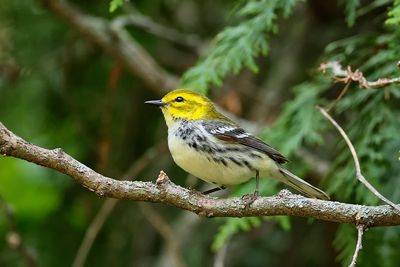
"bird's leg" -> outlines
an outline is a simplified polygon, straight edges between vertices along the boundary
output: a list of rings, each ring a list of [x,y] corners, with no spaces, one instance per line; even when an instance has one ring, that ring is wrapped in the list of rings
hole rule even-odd
[[[254,194],[254,196],[256,199],[259,195],[259,172],[260,171],[256,170],[256,186],[253,196]]]
[[[226,188],[225,186],[222,186],[214,188],[204,191],[202,194],[207,195],[211,193],[226,189]]]
[[[255,190],[253,194],[244,195],[242,198],[245,204],[245,208],[251,207],[249,206],[258,198],[259,194],[259,172],[260,171],[256,170],[256,186]]]

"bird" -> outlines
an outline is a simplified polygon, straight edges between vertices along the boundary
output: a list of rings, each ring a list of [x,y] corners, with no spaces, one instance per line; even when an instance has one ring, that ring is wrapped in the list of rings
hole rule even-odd
[[[243,129],[235,122],[218,111],[212,101],[207,97],[192,90],[185,89],[176,89],[169,92],[159,100],[149,100],[144,103],[160,107],[168,129],[168,146],[174,162],[185,171],[206,182],[216,185],[216,187],[203,193],[207,194],[224,189],[229,186],[243,183],[255,177],[256,181],[256,187],[254,192],[251,196],[250,203],[254,202],[259,195],[259,177],[269,177],[277,180],[293,188],[305,196],[329,201],[329,196],[323,191],[300,178],[282,166],[288,160],[276,150],[259,138]]]

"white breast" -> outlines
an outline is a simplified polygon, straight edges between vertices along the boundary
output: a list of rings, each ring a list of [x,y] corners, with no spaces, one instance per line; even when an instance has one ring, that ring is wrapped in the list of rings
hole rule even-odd
[[[198,152],[193,148],[189,147],[187,143],[180,138],[173,136],[168,140],[169,149],[176,164],[189,173],[207,182],[219,185],[229,185],[242,183],[250,179],[255,174],[243,167],[236,166],[231,162],[229,162],[229,169],[220,163],[215,162],[210,156],[203,152]]]

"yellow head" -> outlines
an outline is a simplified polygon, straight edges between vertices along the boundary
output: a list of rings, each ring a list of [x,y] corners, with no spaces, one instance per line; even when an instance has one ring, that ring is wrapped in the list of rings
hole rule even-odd
[[[168,127],[172,126],[176,121],[180,119],[185,120],[214,119],[222,119],[226,120],[227,118],[221,114],[216,111],[214,106],[212,102],[206,97],[193,91],[186,89],[177,89],[172,91],[167,94],[160,100],[155,100],[147,101],[144,103],[160,106],[163,113]]]

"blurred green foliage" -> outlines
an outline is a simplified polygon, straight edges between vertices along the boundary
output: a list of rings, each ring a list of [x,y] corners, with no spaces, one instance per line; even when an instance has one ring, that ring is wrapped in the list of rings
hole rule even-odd
[[[389,24],[399,25],[400,23],[400,2],[399,0],[395,0],[392,8],[388,13],[388,18],[385,23],[391,25]]]
[[[210,84],[221,86],[224,78],[230,73],[238,74],[244,66],[257,73],[259,69],[254,59],[261,55],[266,56],[269,49],[268,40],[269,38],[267,34],[277,33],[278,28],[275,22],[278,16],[282,13],[284,17],[288,17],[292,9],[298,0],[282,1],[275,0],[269,1],[266,0],[262,1],[242,1],[236,8],[231,16],[239,22],[237,26],[228,26],[213,39],[213,46],[204,58],[182,76],[181,87],[193,88],[202,93],[206,93]]]
[[[111,0],[110,5],[110,9],[109,7],[110,12],[114,12],[116,10],[120,7],[122,6],[123,2],[123,0]]]
[[[16,216],[34,221],[43,219],[51,212],[59,206],[61,194],[63,188],[62,184],[54,182],[54,177],[51,179],[54,173],[50,171],[26,162],[19,161],[15,159],[6,158],[0,162],[0,175],[2,178],[1,182],[0,195],[9,202],[13,204]],[[34,203],[32,203],[31,199],[34,199]],[[20,188],[22,184],[24,188]]]
[[[129,33],[167,70],[182,78],[180,84],[211,95],[216,102],[232,112],[258,122],[274,121],[260,132],[260,136],[290,159],[289,168],[299,175],[320,184],[335,200],[370,205],[379,204],[378,200],[355,179],[353,161],[344,141],[316,109],[316,105],[328,106],[344,88],[316,71],[319,63],[334,60],[361,70],[368,80],[400,76],[396,63],[400,58],[399,1],[299,1],[295,0],[275,1],[175,1],[165,0],[128,2],[113,0],[102,4],[73,1],[83,13],[111,19],[135,9],[162,25],[212,41],[210,47],[198,58],[198,52],[178,41],[167,41],[138,27],[129,27]],[[145,151],[166,136],[166,129],[160,113],[143,105],[143,101],[159,97],[145,87],[141,79],[132,75],[120,63],[84,38],[39,1],[0,1],[0,121],[17,134],[35,144],[49,148],[59,147],[93,169],[111,177],[120,178]],[[337,266],[337,262],[347,267],[356,244],[356,229],[349,225],[338,225],[289,217],[253,218],[202,219],[175,208],[152,204],[152,208],[172,231],[179,245],[178,255],[187,266],[211,266],[226,248],[225,266]],[[0,237],[5,241],[10,231],[17,231],[32,254],[36,266],[71,266],[87,229],[104,202],[69,178],[54,171],[12,158],[1,157],[0,162],[0,199],[11,208],[15,223],[2,208],[0,215]],[[399,163],[400,93],[398,85],[366,90],[353,83],[346,94],[333,110],[333,115],[348,133],[358,152],[363,173],[376,188],[394,202],[400,202],[400,188],[398,184]],[[136,203],[122,202],[112,210],[91,249],[85,266],[174,266],[168,243]],[[400,233],[398,227],[371,229],[365,233],[364,246],[359,259],[359,266],[397,266],[400,259],[398,252]],[[160,169],[164,169],[175,182],[184,186],[200,186],[174,165],[167,152],[157,152],[135,179],[154,180]],[[28,266],[29,260],[6,242],[0,242],[0,266]],[[310,151],[316,158],[328,164],[328,170],[322,178],[302,155],[301,150]],[[261,186],[262,195],[272,195],[282,188],[281,184],[263,179]],[[232,195],[239,196],[254,191],[254,183],[250,182],[230,190]],[[252,117],[250,110],[259,105],[279,107]],[[274,70],[285,75],[283,84]]]

